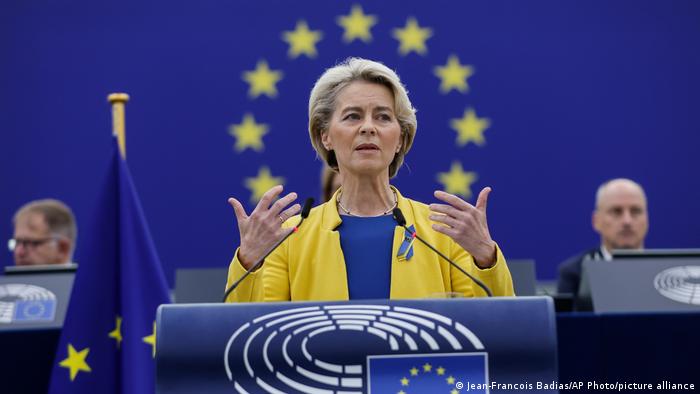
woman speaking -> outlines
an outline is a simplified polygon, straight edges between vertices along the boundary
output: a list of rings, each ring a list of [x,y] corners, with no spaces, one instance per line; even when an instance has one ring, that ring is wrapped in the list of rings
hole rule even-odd
[[[309,99],[309,132],[312,145],[323,160],[340,174],[341,186],[329,201],[313,209],[298,231],[287,238],[225,300],[232,302],[424,298],[457,293],[466,297],[482,296],[487,294],[469,278],[425,245],[413,241],[411,233],[398,225],[392,213],[398,207],[402,213],[409,229],[491,289],[494,295],[513,295],[512,279],[500,249],[490,237],[486,217],[487,201],[491,188],[481,190],[475,206],[443,191],[435,191],[435,197],[442,202],[428,205],[405,198],[390,182],[400,167],[413,142],[417,126],[415,111],[397,74],[381,63],[357,58],[351,58],[325,72],[315,84]],[[300,219],[294,216],[300,211],[296,193],[290,193],[281,198],[282,186],[275,186],[266,192],[254,210],[248,216],[239,200],[229,198],[237,219],[241,242],[230,265],[227,287],[238,280],[290,232]]]

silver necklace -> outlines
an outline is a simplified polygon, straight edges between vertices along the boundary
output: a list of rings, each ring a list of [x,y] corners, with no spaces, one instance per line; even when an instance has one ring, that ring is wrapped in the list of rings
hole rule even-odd
[[[397,207],[398,203],[398,197],[396,192],[393,188],[392,190],[394,197],[394,202],[390,208],[386,211],[382,213],[382,216],[388,214],[393,211],[393,209]],[[348,215],[351,216],[358,216],[353,214],[350,210],[344,207],[340,201],[342,194],[342,189],[341,191],[338,195],[337,200],[338,207]]]

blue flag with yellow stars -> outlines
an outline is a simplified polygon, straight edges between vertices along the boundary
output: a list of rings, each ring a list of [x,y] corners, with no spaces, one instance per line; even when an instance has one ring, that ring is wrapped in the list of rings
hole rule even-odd
[[[368,392],[375,393],[397,393],[401,394],[416,393],[443,393],[458,394],[465,391],[476,393],[487,393],[487,353],[475,353],[451,354],[438,354],[382,356],[369,356],[368,361]]]
[[[53,394],[64,393],[153,393],[155,389],[155,313],[158,305],[169,302],[166,281],[128,169],[118,151],[115,137],[111,162],[103,179],[101,192],[92,220],[92,226],[81,229],[82,253],[77,256],[79,264],[69,306],[55,359],[49,392]]]
[[[168,279],[173,285],[177,268],[227,267],[240,240],[235,218],[227,199],[235,196],[251,213],[265,191],[279,184],[300,198],[319,197],[322,164],[311,145],[308,133],[308,95],[321,73],[351,56],[380,61],[398,73],[417,112],[418,130],[412,147],[392,183],[405,197],[428,204],[438,202],[432,192],[442,189],[474,204],[482,188],[492,187],[488,200],[488,229],[508,260],[535,259],[539,280],[555,280],[560,262],[601,242],[589,221],[598,185],[615,177],[631,178],[646,188],[651,225],[644,245],[651,248],[697,248],[700,221],[684,219],[700,216],[700,177],[688,176],[700,163],[696,147],[700,145],[700,44],[700,1],[617,0],[563,1],[559,0],[385,1],[351,0],[252,1],[122,0],[118,2],[68,1],[0,1],[0,24],[9,34],[0,34],[0,122],[4,131],[0,145],[0,181],[15,188],[0,197],[0,218],[10,218],[17,207],[38,196],[55,196],[72,206],[81,230],[91,213],[98,185],[84,180],[100,179],[100,168],[85,164],[104,159],[109,146],[95,128],[104,122],[104,94],[116,90],[129,93],[129,163]],[[186,226],[173,225],[173,210]],[[56,106],[56,91],[64,104]]]
[[[421,18],[411,15],[399,17],[377,14],[383,8],[375,3],[364,7],[360,2],[336,7],[329,15],[300,14],[279,28],[279,42],[286,51],[286,56],[261,50],[247,50],[241,58],[240,82],[246,89],[245,97],[238,97],[227,128],[235,157],[240,164],[242,180],[238,194],[253,207],[267,190],[275,185],[289,183],[289,170],[276,155],[280,148],[279,141],[283,141],[283,149],[298,149],[297,139],[308,145],[303,132],[296,138],[282,136],[292,114],[279,116],[289,111],[290,102],[301,103],[306,101],[313,82],[325,69],[348,57],[361,56],[386,62],[392,67],[402,66],[400,74],[408,77],[409,90],[417,89],[423,96],[413,96],[413,100],[424,109],[423,100],[427,101],[426,106],[439,107],[435,103],[441,101],[450,102],[434,114],[441,117],[437,128],[443,137],[433,148],[433,155],[440,151],[442,160],[425,163],[425,168],[411,168],[413,155],[407,162],[407,171],[421,175],[421,188],[438,188],[468,199],[477,194],[478,172],[465,163],[463,152],[485,147],[492,123],[487,110],[467,99],[471,83],[477,79],[476,66],[470,63],[471,58],[455,49],[443,50],[428,58],[429,45],[450,46],[451,40]],[[304,124],[304,107],[294,105],[294,121],[300,125]],[[274,38],[276,33],[267,33],[269,37],[259,37],[262,42]],[[446,147],[457,148],[448,154]],[[277,108],[276,103],[285,103],[284,107]],[[289,89],[290,82],[295,84],[295,89]],[[305,189],[315,191],[316,185]],[[308,157],[313,158],[313,154],[303,153]]]

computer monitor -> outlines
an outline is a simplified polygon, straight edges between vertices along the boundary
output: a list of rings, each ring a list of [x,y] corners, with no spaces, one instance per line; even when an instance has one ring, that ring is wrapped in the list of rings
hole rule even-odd
[[[4,271],[5,275],[17,275],[40,274],[63,273],[74,273],[79,265],[73,263],[67,264],[60,264],[38,265],[29,265],[17,266],[13,265],[4,267]]]
[[[227,276],[227,268],[224,267],[220,268],[181,268],[176,270],[175,299],[175,303],[212,303],[221,302],[224,294]]]
[[[536,295],[536,279],[535,264],[534,260],[511,260],[507,263],[510,270],[516,296],[532,296]]]
[[[622,253],[613,253],[613,261],[587,261],[583,262],[582,277],[578,299],[576,305],[576,310],[593,310],[597,312],[648,312],[671,311],[691,311],[700,312],[700,252],[692,249],[672,249],[668,250],[628,251]]]
[[[40,274],[34,273],[26,275],[17,274],[0,276],[0,331],[13,330],[47,328],[61,328],[63,323],[70,299],[75,273],[64,272],[62,273]]]
[[[631,250],[620,249],[611,251],[614,260],[638,259],[677,258],[700,258],[700,249],[649,249]]]

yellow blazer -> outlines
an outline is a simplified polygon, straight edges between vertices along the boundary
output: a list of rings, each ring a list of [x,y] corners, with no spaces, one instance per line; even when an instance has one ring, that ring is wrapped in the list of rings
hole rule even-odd
[[[227,302],[270,301],[316,301],[349,299],[346,268],[338,231],[334,230],[343,222],[336,206],[337,192],[329,202],[314,208],[297,233],[293,234],[268,257],[260,269],[253,273],[227,298]],[[390,298],[397,299],[435,297],[445,293],[456,292],[468,297],[485,296],[485,292],[462,273],[417,240],[413,244],[414,254],[410,260],[397,257],[399,247],[403,241],[404,229],[397,226],[394,232],[392,252]],[[397,190],[398,204],[409,225],[413,224],[419,235],[471,274],[483,281],[492,291],[495,296],[514,296],[511,276],[501,249],[497,247],[497,263],[489,269],[481,269],[474,263],[473,257],[449,237],[433,230],[429,219],[430,211],[428,205],[405,198]],[[237,258],[237,249],[229,268],[227,288],[244,274],[245,270]],[[284,227],[292,227],[299,222],[300,216],[295,216],[284,223]]]

